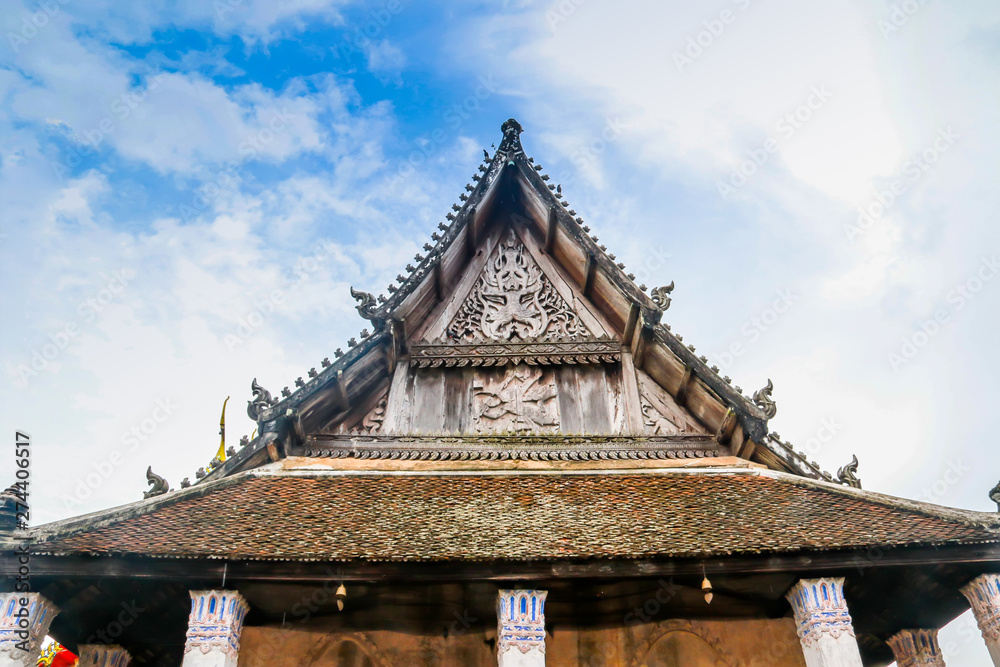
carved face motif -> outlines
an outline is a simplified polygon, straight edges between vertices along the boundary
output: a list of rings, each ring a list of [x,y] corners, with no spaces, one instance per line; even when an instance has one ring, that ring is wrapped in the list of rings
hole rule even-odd
[[[487,262],[477,282],[447,330],[448,337],[453,340],[476,341],[484,340],[517,343],[540,338],[554,338],[571,339],[589,333],[546,277],[517,237],[513,230],[509,230],[506,240],[500,243],[492,257]]]
[[[489,338],[503,340],[535,338],[545,331],[549,319],[540,301],[540,294],[543,286],[541,274],[537,267],[525,260],[523,247],[512,240],[503,243],[497,256],[493,261],[492,271],[487,272],[482,290],[483,308],[481,323],[482,330]]]

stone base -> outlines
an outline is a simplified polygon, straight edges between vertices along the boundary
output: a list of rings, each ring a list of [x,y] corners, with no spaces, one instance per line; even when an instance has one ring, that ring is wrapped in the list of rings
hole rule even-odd
[[[516,648],[510,648],[502,654],[498,656],[498,667],[545,667],[545,654],[537,649],[532,649],[527,652],[522,652]]]
[[[808,645],[803,646],[803,655],[807,667],[863,667],[856,638],[845,632],[838,637],[824,636]]]
[[[40,648],[33,651],[22,651],[18,649],[6,647],[0,650],[0,667],[36,667],[40,652]]]
[[[185,652],[182,667],[236,667],[238,662],[238,656],[214,647],[208,651],[203,653],[199,648],[194,648]]]

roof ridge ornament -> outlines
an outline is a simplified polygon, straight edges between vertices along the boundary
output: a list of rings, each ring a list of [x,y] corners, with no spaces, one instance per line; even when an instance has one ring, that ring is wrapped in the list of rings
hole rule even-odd
[[[259,421],[260,415],[269,407],[275,403],[270,393],[258,383],[256,378],[254,378],[251,385],[253,396],[252,400],[248,401],[247,413],[251,420],[256,422]]]
[[[505,155],[511,153],[524,153],[518,136],[523,132],[523,127],[514,118],[510,118],[502,124],[501,129],[504,135],[503,139],[500,146],[495,153],[498,155]]]
[[[771,419],[775,417],[776,413],[776,403],[770,398],[774,387],[772,382],[769,378],[766,386],[754,393],[752,399],[755,405],[761,409],[767,419]]]
[[[151,466],[148,466],[146,474],[146,478],[151,487],[150,490],[143,493],[143,498],[147,499],[168,493],[169,488],[169,484],[164,478],[152,472]]]
[[[998,510],[996,511],[1000,512],[1000,481],[992,490],[991,490],[989,494],[989,498],[997,504]]]
[[[861,489],[861,481],[856,474],[859,466],[859,462],[856,455],[852,455],[852,461],[846,465],[838,469],[837,474],[837,478],[840,483],[850,486],[854,488]]]
[[[669,285],[657,287],[652,289],[650,294],[653,302],[661,312],[665,312],[670,307],[671,299],[668,295],[674,290],[674,280]]]

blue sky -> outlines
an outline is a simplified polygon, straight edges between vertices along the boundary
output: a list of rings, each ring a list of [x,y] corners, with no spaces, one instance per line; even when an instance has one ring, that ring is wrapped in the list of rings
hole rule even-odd
[[[1000,476],[992,424],[1000,359],[995,342],[1000,302],[998,212],[1000,6],[990,2],[725,0],[697,3],[579,0],[492,3],[221,0],[89,0],[12,1],[4,4],[0,50],[0,202],[3,208],[0,422],[34,437],[35,520],[46,521],[140,498],[147,464],[176,484],[212,457],[221,402],[230,394],[229,437],[253,430],[242,408],[254,376],[273,391],[292,383],[362,329],[347,288],[382,292],[445,216],[510,115],[524,124],[523,142],[608,247],[648,285],[677,282],[667,321],[748,391],[773,378],[779,410],[772,427],[831,471],[858,454],[865,488],[961,507],[994,510],[986,495]],[[964,639],[950,664],[987,664]]]

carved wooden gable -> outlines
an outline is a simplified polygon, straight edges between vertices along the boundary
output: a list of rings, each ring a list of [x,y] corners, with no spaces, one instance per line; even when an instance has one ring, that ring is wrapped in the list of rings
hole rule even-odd
[[[351,420],[345,420],[334,432],[355,436],[422,436],[442,435],[493,436],[558,435],[666,437],[705,436],[709,433],[646,374],[631,367],[618,333],[566,277],[530,234],[516,224],[497,224],[452,290],[425,322],[414,327],[413,340],[408,344],[409,358],[396,367],[391,384]]]

